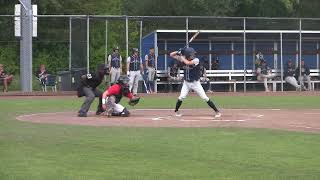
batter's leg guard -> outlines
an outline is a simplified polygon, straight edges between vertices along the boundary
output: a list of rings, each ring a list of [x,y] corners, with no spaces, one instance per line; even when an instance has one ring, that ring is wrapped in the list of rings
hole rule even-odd
[[[207,103],[217,114],[219,111],[213,102],[209,99],[209,101],[207,101]]]

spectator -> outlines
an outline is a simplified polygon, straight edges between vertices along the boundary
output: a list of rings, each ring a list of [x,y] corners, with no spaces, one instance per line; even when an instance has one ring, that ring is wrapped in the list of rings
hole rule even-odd
[[[259,74],[261,73],[261,69],[262,61],[264,61],[264,57],[262,53],[260,52],[259,51],[256,55],[255,63],[256,73]]]
[[[205,56],[204,57],[203,56],[201,60],[203,63],[203,65],[207,71],[208,70],[210,69],[209,65],[209,61],[207,57]]]
[[[182,78],[180,76],[180,69],[177,63],[175,62],[173,62],[168,68],[168,76],[169,88],[169,92],[172,92],[173,88],[173,83],[181,82],[182,80]]]
[[[41,64],[39,69],[36,73],[36,76],[39,81],[40,81],[41,85],[45,85],[45,84],[47,81],[47,76],[51,73],[48,73],[44,64]]]
[[[300,74],[300,66],[299,64],[296,70],[296,76],[298,76],[298,79],[300,83],[301,88],[304,90],[310,90],[309,91],[311,90],[311,86],[310,71],[309,67],[305,65],[305,64],[304,60],[301,60],[301,77]],[[304,84],[305,80],[308,84],[308,89],[304,86]]]
[[[291,60],[289,60],[287,64],[287,65],[286,69],[284,73],[285,81],[293,86],[298,90],[302,89],[301,88],[301,85],[299,85],[295,77],[295,68]]]
[[[219,70],[220,66],[219,63],[219,59],[217,58],[215,59],[214,59],[212,63],[212,68],[211,66],[212,70]]]
[[[207,77],[206,68],[204,65],[204,63],[201,63],[200,66],[200,82],[205,83],[207,84],[207,88],[204,88],[204,90],[205,90],[209,93],[213,92],[211,90],[211,86],[209,78]]]
[[[13,78],[13,75],[10,75],[6,73],[4,68],[3,64],[0,64],[0,84],[3,84],[3,92],[8,92],[8,85],[12,82]]]
[[[267,83],[268,79],[271,79],[275,77],[272,73],[271,69],[267,65],[266,61],[265,60],[261,60],[261,68],[260,66],[261,71],[259,73],[257,70],[257,78],[259,81],[263,81],[264,83],[265,90],[266,92],[270,92],[269,87],[268,89],[268,85]]]

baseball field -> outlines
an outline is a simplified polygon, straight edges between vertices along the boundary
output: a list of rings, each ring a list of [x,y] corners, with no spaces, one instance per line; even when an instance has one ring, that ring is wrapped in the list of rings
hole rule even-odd
[[[160,127],[100,126],[41,123],[24,122],[17,120],[18,116],[43,113],[60,119],[54,113],[74,112],[74,116],[83,99],[72,97],[1,97],[0,110],[0,179],[10,179],[19,180],[30,179],[34,180],[79,179],[116,179],[143,179],[147,180],[154,179],[164,180],[173,179],[224,179],[228,180],[245,179],[274,179],[316,180],[320,178],[320,159],[318,155],[320,151],[320,126],[309,129],[302,128],[285,130],[269,128],[246,128],[234,126],[210,127],[190,127],[186,128],[172,127],[168,128]],[[248,112],[273,109],[298,111],[303,110],[313,110],[315,116],[319,116],[320,98],[318,94],[304,95],[260,95],[230,96],[221,94],[213,97],[215,101],[223,110],[240,109],[233,114],[239,113],[245,108]],[[150,109],[169,109],[174,107],[175,101],[174,96],[163,96],[155,95],[143,97],[140,103],[131,111],[134,118],[134,113]],[[183,103],[183,108],[196,110],[192,119],[197,120],[196,115],[207,106],[196,96],[191,96]],[[101,118],[97,121],[110,121],[115,119]],[[85,118],[78,121],[91,121]],[[195,120],[195,124],[202,123]],[[123,119],[123,123],[129,120]],[[315,119],[320,121],[320,117]]]

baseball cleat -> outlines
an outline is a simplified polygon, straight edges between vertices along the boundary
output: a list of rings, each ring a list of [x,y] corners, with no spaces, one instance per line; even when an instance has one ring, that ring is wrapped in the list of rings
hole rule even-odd
[[[175,114],[176,117],[181,117],[183,115],[178,111],[176,111]]]
[[[87,117],[87,114],[82,112],[80,112],[79,114],[78,112],[78,117]]]
[[[111,117],[113,112],[113,108],[108,108],[107,110],[106,108],[105,115],[105,116],[110,117]]]
[[[219,118],[223,115],[219,112],[216,114],[215,114],[214,118]]]

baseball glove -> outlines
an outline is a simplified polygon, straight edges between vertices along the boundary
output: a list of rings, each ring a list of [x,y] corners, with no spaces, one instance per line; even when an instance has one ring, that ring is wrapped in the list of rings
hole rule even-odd
[[[131,99],[130,100],[128,103],[130,106],[134,106],[139,103],[140,99],[140,97],[136,96],[135,96]]]

